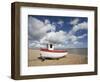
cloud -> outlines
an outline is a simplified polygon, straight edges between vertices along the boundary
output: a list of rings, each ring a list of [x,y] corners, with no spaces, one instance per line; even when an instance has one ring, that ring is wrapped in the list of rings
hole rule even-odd
[[[45,19],[44,23],[46,24],[50,24],[50,21],[47,19]]]
[[[45,35],[46,31],[50,29],[44,27],[44,23],[41,21],[35,18],[31,17],[29,17],[28,24],[28,30],[29,36],[30,38],[34,38],[34,39],[38,40]],[[42,30],[42,31],[41,32],[41,30]]]
[[[73,34],[75,33],[79,30],[85,30],[83,29],[87,30],[88,29],[88,25],[87,22],[83,22],[81,23],[80,23],[76,25],[73,26],[71,31],[68,33]]]
[[[73,43],[75,41],[78,39],[77,36],[73,35],[69,35],[68,38],[69,41]]]
[[[75,31],[82,29],[87,29],[87,25],[88,27],[87,22],[81,22],[83,23],[79,23],[79,24],[74,26],[73,29]]]
[[[41,45],[38,41],[38,43],[32,42],[33,43],[29,43],[29,48],[46,48],[46,45],[42,44]]]
[[[63,48],[72,47],[76,47],[77,45],[80,46],[84,45],[84,43],[78,41],[81,39],[87,36],[87,34],[84,34],[80,36],[76,36],[75,33],[79,30],[86,29],[87,31],[87,22],[78,23],[79,21],[79,19],[72,20],[74,21],[73,23],[70,23],[74,25],[73,26],[71,30],[67,33],[67,32],[62,30],[56,31],[56,25],[57,23],[62,25],[63,23],[63,21],[62,20],[57,22],[52,22],[51,24],[50,20],[46,19],[43,21],[31,16],[28,18],[28,36],[29,44],[29,48],[38,48],[42,47],[45,48],[47,43],[52,43],[56,45],[55,48]],[[77,22],[75,23],[75,20]]]
[[[57,24],[60,25],[61,28],[64,22],[63,20],[59,20]]]
[[[80,36],[71,35],[61,30],[62,31],[55,32],[51,32],[46,35],[48,36],[46,36],[40,40],[40,43],[44,44],[51,43],[55,44],[55,48],[59,49],[60,48],[64,48],[62,49],[66,48],[71,47],[76,47],[78,45],[79,48],[81,46],[84,45],[81,41],[80,43],[79,40],[84,38],[88,35],[86,34],[84,34]],[[57,37],[58,36],[60,37]],[[80,46],[79,46],[79,45],[80,45]]]
[[[64,43],[65,42],[67,33],[61,30],[57,32],[51,32],[49,33],[39,41],[42,43],[50,43],[57,44]]]
[[[70,22],[71,25],[75,25],[78,24],[79,20],[78,18],[75,19]]]
[[[86,47],[86,43],[78,41],[81,39],[84,39],[87,35],[87,33],[84,34],[79,36],[76,36],[75,33],[80,30],[87,30],[88,29],[88,25],[87,22],[83,21],[85,22],[78,23],[79,21],[79,19],[74,19],[76,20],[71,21],[71,23],[73,26],[71,30],[70,30],[68,34],[69,34],[69,42],[68,47],[74,47],[72,48],[77,47]]]
[[[70,35],[68,40],[73,43],[74,42],[80,40],[78,39],[82,39],[86,37],[87,35],[88,34],[84,34],[79,36],[71,35]]]
[[[30,16],[28,19],[28,39],[30,43],[29,46],[33,45],[35,42],[36,41],[40,41],[40,39],[41,39],[45,36],[46,36],[48,31],[55,31],[56,27],[54,26],[56,25],[50,24],[50,21],[46,19],[44,22],[34,17]],[[35,46],[35,45],[34,44],[34,46]]]
[[[78,40],[79,39],[83,38],[87,36],[87,34],[82,34],[84,35],[78,36]]]
[[[81,42],[78,40],[83,39],[88,35],[86,34],[85,34],[78,36],[71,34],[67,34],[67,37],[66,42],[68,42],[64,45],[66,45],[66,48],[73,48],[78,47],[76,48],[81,47],[86,47],[86,44],[85,43],[81,41]]]
[[[39,40],[43,37],[45,36],[48,31],[54,30],[55,26],[51,24],[50,25],[48,20],[45,20],[45,22],[42,21],[37,19],[38,18],[35,18],[31,16],[30,16],[28,20],[28,27],[29,39],[32,40],[32,39],[35,40]]]

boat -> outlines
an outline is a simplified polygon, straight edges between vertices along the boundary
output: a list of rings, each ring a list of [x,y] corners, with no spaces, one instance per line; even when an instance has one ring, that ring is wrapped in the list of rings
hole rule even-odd
[[[54,58],[52,59],[57,58],[55,59],[64,57],[68,54],[67,50],[55,50],[53,44],[49,44],[48,43],[47,48],[40,48],[40,54],[41,58]]]

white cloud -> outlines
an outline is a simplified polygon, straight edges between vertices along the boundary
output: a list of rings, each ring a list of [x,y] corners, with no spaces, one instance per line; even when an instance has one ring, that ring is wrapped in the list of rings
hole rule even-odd
[[[81,23],[80,23],[76,25],[74,25],[72,29],[69,33],[69,34],[73,34],[79,30],[83,30],[83,29],[87,30],[88,29],[88,25],[87,22],[83,22]]]
[[[66,49],[68,47],[66,45],[62,44],[55,44],[55,49]]]
[[[75,19],[70,22],[71,25],[75,25],[78,24],[79,20],[78,18]]]
[[[38,43],[32,42],[34,43],[29,43],[29,48],[46,48],[46,46],[47,45]]]
[[[87,34],[82,34],[84,35],[78,36],[78,40],[79,39],[83,38],[87,36]]]
[[[80,36],[71,35],[66,33],[67,32],[61,31],[57,31],[59,32],[51,32],[46,35],[48,36],[46,36],[40,40],[40,43],[43,43],[41,44],[46,43],[44,44],[49,43],[54,43],[56,45],[55,48],[63,48],[72,47],[76,47],[78,45],[82,45],[80,46],[85,45],[83,43],[78,41],[79,40],[87,36],[87,34],[84,34]]]
[[[87,22],[81,22],[83,23],[79,23],[79,24],[74,26],[73,29],[75,31],[82,29],[87,29],[87,25],[88,27]]]
[[[81,42],[75,41],[74,40],[73,44],[79,44]]]
[[[51,32],[49,33],[39,41],[42,43],[49,43],[47,42],[51,43],[55,43],[53,44],[58,43],[64,43],[65,42],[67,33],[61,30],[57,32]]]
[[[87,22],[80,23],[76,25],[74,21],[73,23],[74,25],[71,31],[68,33],[62,30],[60,30],[56,32],[56,24],[54,23],[50,23],[50,22],[47,18],[44,22],[38,19],[33,17],[29,17],[29,21],[28,25],[29,23],[28,30],[29,46],[31,48],[35,48],[46,47],[46,45],[44,44],[50,43],[54,43],[56,46],[56,48],[63,48],[70,47],[74,47],[78,45],[84,45],[77,40],[84,38],[84,37],[88,35],[86,34],[84,34],[80,36],[75,36],[74,33],[79,30],[83,29],[87,29]],[[59,24],[62,24],[60,20]],[[78,22],[78,19],[76,19],[77,21],[75,22]]]
[[[31,46],[37,46],[37,45],[35,45],[35,44],[39,44],[39,42],[43,37],[46,36],[48,31],[55,31],[56,29],[55,25],[52,24],[50,24],[49,20],[46,19],[44,23],[43,21],[40,20],[31,16],[29,17],[29,19],[28,19],[28,39],[29,39],[29,47],[31,47]],[[38,41],[38,43],[35,42],[35,41]],[[34,43],[36,43],[34,44]],[[38,46],[38,47],[40,47]]]
[[[44,37],[47,33],[47,31],[54,30],[55,28],[55,26],[51,24],[47,23],[47,19],[46,21],[46,25],[44,22],[33,17],[29,17],[29,22],[28,29],[29,33],[28,31],[29,35],[29,37],[34,39],[35,40],[39,40]],[[49,22],[50,21],[48,21],[48,22]]]
[[[64,22],[65,21],[59,20],[57,24],[59,24],[62,28],[62,26]]]
[[[70,35],[69,38],[71,42],[73,42],[78,41],[78,40],[83,38],[87,36],[87,34],[84,34],[80,36]]]
[[[77,37],[74,35],[68,35],[68,40],[71,42],[73,42],[77,40]]]
[[[50,21],[47,19],[45,19],[44,23],[46,24],[50,24]]]

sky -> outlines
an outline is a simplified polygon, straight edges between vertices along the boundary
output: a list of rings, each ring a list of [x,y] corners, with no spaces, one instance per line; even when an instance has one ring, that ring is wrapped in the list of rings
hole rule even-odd
[[[55,48],[59,49],[74,48],[87,48],[88,40],[87,42],[88,38],[88,18],[86,17],[76,17],[64,16],[66,17],[62,16],[46,16],[32,15],[28,15],[28,47],[31,48],[46,48],[46,44],[51,43],[55,45]]]

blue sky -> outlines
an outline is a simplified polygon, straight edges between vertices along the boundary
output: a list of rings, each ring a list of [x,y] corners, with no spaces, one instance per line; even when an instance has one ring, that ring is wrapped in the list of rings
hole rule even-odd
[[[56,48],[62,48],[60,47],[65,48],[87,48],[87,41],[88,35],[87,37],[88,29],[88,18],[86,17],[75,17],[65,16],[67,17],[61,16],[43,16],[33,15],[29,15],[28,18],[28,35],[29,47],[34,48],[46,47],[45,46],[45,44],[50,43],[54,43],[52,44],[56,45]]]

